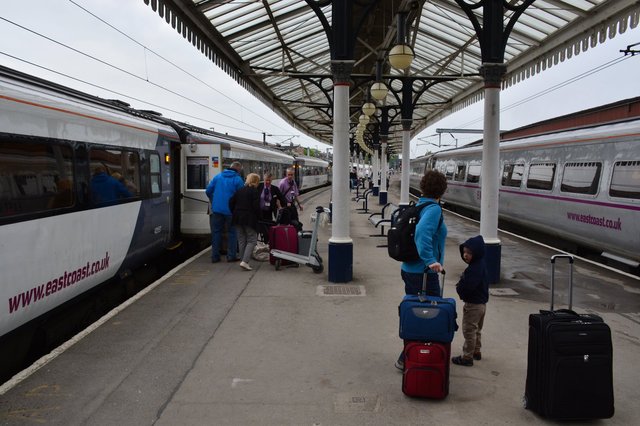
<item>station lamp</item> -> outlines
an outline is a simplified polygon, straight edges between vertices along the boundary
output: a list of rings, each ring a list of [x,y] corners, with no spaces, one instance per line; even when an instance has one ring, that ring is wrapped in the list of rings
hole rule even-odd
[[[365,116],[369,117],[373,115],[375,113],[376,109],[376,105],[371,102],[366,102],[362,107],[362,112],[363,112]]]
[[[401,71],[407,70],[411,65],[414,55],[411,47],[406,44],[406,13],[398,13],[397,32],[397,45],[390,50],[388,56],[391,66]]]
[[[388,89],[384,82],[382,82],[382,60],[376,60],[376,79],[370,89],[370,93],[373,98],[377,100],[384,100],[388,93]]]

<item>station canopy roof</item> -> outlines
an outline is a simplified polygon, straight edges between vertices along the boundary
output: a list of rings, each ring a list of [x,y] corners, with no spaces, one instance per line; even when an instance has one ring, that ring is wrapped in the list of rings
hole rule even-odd
[[[331,145],[333,131],[331,50],[326,30],[332,21],[332,2],[326,0],[143,0],[193,45],[245,88],[302,132]],[[389,139],[391,151],[399,151],[401,136],[400,110],[402,81],[397,77],[408,76],[413,78],[413,95],[412,136],[451,113],[482,99],[484,83],[479,71],[482,61],[480,42],[472,22],[455,0],[353,0],[353,29],[358,33],[354,46],[350,109],[351,131],[355,129],[370,87],[375,79],[376,60],[383,60],[382,79],[392,90],[377,106],[388,105],[390,124]],[[507,41],[504,56],[505,72],[502,88],[518,83],[638,25],[640,17],[640,4],[635,0],[536,0],[517,18]],[[401,72],[390,67],[386,54],[396,44],[398,12],[407,13],[406,40],[416,54],[409,71]],[[516,7],[523,4],[522,0],[485,0]],[[506,6],[502,23],[507,27],[515,12]],[[472,9],[482,25],[483,7]],[[479,5],[484,2],[467,0],[468,5]]]

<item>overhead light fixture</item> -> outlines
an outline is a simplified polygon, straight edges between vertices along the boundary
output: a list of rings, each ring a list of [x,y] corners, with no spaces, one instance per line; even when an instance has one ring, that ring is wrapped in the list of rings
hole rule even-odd
[[[384,100],[386,97],[388,93],[388,89],[384,82],[375,82],[371,87],[370,92],[372,97],[377,100]]]
[[[366,102],[362,107],[362,112],[363,112],[365,116],[369,117],[373,115],[374,114],[376,110],[376,105],[371,102]]]
[[[406,70],[410,68],[412,61],[414,57],[414,53],[410,46],[406,45],[406,19],[407,15],[405,11],[398,14],[397,25],[397,44],[389,52],[388,56],[391,66],[399,70]]]
[[[410,46],[404,44],[400,44],[393,47],[390,51],[388,56],[391,66],[399,70],[405,70],[409,69],[413,60],[414,56],[413,52]]]
[[[370,93],[373,98],[380,101],[385,99],[388,93],[388,89],[384,82],[382,82],[382,60],[376,60],[376,79],[370,89]]]

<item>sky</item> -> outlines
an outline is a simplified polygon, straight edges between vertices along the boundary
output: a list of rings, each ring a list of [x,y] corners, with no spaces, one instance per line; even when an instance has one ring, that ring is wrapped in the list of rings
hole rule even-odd
[[[155,110],[167,117],[241,137],[261,141],[265,132],[267,142],[286,144],[293,143],[326,151],[329,146],[303,134],[288,124],[267,106],[255,99],[206,58],[141,0],[0,0],[0,64],[105,98],[125,100],[134,108]],[[640,55],[620,60],[624,55],[620,51],[629,45],[640,42],[640,26],[551,68],[501,92],[501,129],[507,130],[557,116],[640,95]],[[411,157],[448,148],[457,142],[459,146],[478,139],[481,135],[461,134],[434,136],[437,128],[481,129],[483,105],[481,101],[445,118],[414,137],[411,143]]]

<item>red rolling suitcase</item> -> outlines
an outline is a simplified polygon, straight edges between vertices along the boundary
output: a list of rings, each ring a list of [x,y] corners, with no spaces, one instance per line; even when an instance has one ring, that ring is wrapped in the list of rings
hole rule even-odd
[[[439,399],[445,398],[449,392],[449,375],[450,365],[451,343],[422,342],[412,341],[406,341],[404,349],[405,359],[405,365],[403,375],[402,390],[407,396],[416,397]]]
[[[298,236],[296,228],[292,225],[276,225],[269,228],[269,246],[270,250],[276,249],[297,254],[298,252]],[[276,263],[276,258],[270,254],[269,260],[272,265]],[[277,259],[281,261],[282,266],[293,263],[283,259]]]
[[[599,316],[592,314],[579,314],[571,310],[573,257],[569,255],[555,255],[551,257],[552,266],[551,281],[551,310],[529,315],[528,359],[525,392],[525,408],[534,411],[543,417],[559,420],[580,420],[609,418],[614,415],[614,401],[612,363],[612,343],[610,327]],[[569,309],[553,310],[555,258],[569,258],[570,266]]]

